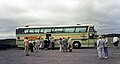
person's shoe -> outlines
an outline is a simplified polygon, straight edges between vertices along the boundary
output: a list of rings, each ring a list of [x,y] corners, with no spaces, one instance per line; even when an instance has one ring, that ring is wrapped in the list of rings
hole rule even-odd
[[[25,55],[28,56],[30,55]]]
[[[107,57],[103,57],[106,59],[107,59]]]

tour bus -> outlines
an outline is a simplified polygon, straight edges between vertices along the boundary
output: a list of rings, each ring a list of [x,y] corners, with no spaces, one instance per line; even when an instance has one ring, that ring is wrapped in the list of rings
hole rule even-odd
[[[32,38],[34,40],[38,37],[45,39],[45,38],[54,37],[54,39],[58,40],[55,42],[55,47],[58,47],[59,45],[57,41],[61,38],[65,37],[66,38],[70,37],[71,39],[72,48],[76,48],[87,47],[93,47],[95,46],[96,36],[96,31],[94,27],[94,25],[88,24],[84,24],[80,25],[82,24],[78,24],[76,25],[65,25],[49,26],[28,26],[30,25],[23,27],[17,27],[16,32],[16,45],[19,47],[23,47],[23,42],[25,37],[28,37],[29,39]]]

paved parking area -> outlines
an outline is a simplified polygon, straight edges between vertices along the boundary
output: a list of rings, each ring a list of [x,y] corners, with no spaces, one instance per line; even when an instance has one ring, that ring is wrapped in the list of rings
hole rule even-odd
[[[24,54],[24,50],[16,49],[0,50],[0,64],[120,64],[120,47],[119,49],[115,49],[112,45],[109,49],[109,58],[107,59],[98,59],[97,56],[97,52],[95,48],[90,48],[78,49],[74,49],[73,52],[61,53],[57,50],[39,50],[39,52],[37,53],[30,53],[30,56],[25,56]]]

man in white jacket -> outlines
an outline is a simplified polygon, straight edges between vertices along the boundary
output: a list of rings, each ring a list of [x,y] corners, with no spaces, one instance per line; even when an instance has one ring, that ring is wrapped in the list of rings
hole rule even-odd
[[[97,41],[97,46],[98,56],[99,60],[101,58],[105,58],[104,47],[104,39],[103,41],[102,36],[99,36],[99,39]]]

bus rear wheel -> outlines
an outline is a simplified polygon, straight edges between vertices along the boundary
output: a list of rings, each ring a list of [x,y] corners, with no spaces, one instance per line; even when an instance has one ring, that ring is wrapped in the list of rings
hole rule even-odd
[[[77,41],[73,42],[73,48],[75,49],[79,49],[81,47],[81,43]]]

